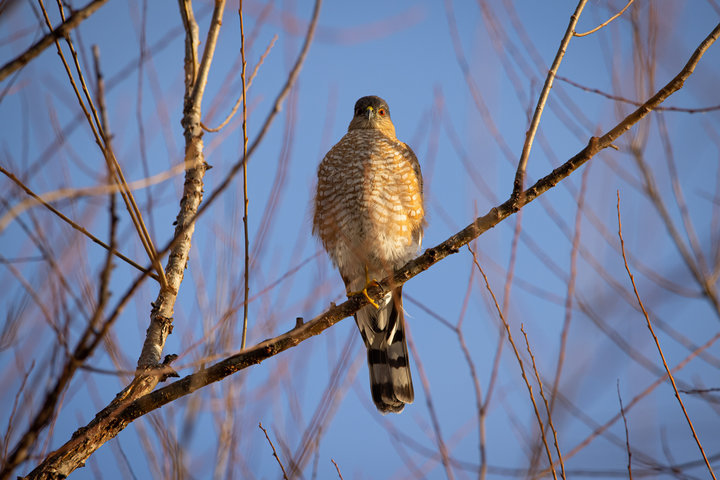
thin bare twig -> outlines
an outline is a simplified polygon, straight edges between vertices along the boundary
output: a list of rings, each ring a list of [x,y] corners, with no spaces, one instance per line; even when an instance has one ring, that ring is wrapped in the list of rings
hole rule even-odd
[[[241,340],[241,349],[245,349],[246,341],[248,320],[249,298],[249,254],[250,256],[249,246],[248,207],[249,203],[248,193],[247,170],[247,162],[243,161],[243,168],[242,176],[243,184],[243,215],[244,239],[244,290],[243,313],[242,331]],[[242,117],[243,151],[243,160],[247,155],[248,142],[247,125],[247,95],[246,74],[245,41],[243,15],[243,1],[240,0],[239,11],[239,15],[241,38],[241,55],[242,69],[241,73],[242,89],[242,106],[243,104]]]
[[[67,36],[70,31],[78,26],[82,21],[86,19],[101,7],[108,0],[94,0],[82,8],[75,11],[71,16],[55,29],[53,29],[24,52],[12,60],[8,62],[0,68],[0,82],[9,75],[21,68],[60,38]]]
[[[215,3],[211,22],[200,63],[195,76],[192,90],[189,101],[190,107],[199,111],[201,107],[201,100],[203,97],[215,50],[224,12],[225,0],[218,0]]]
[[[617,390],[618,398],[620,405],[620,409],[623,420],[626,442],[626,447],[628,458],[628,462],[627,466],[628,470],[629,480],[632,480],[632,465],[631,463],[632,453],[630,448],[628,427],[621,395],[619,387],[619,378],[617,384]]]
[[[580,0],[572,16],[558,50],[552,65],[548,73],[542,90],[529,128],[527,132],[521,155],[516,172],[512,195],[516,200],[523,191],[527,163],[534,138],[538,128],[541,116],[556,74],[569,43],[573,35],[576,24],[587,0]]]
[[[1,459],[4,464],[7,457],[10,437],[13,430],[14,425],[13,423],[20,397],[23,393],[28,379],[35,365],[35,360],[33,359],[30,366],[23,376],[20,387],[16,393],[10,415],[8,421],[8,425],[3,440],[3,446],[2,457]]]
[[[137,143],[144,177],[150,177],[150,167],[148,158],[145,120],[143,116],[143,107],[146,103],[144,96],[144,82],[146,75],[149,80],[148,85],[155,94],[156,105],[158,106],[158,115],[161,123],[166,125],[170,123],[162,101],[157,94],[158,84],[157,74],[154,68],[152,55],[148,55],[147,39],[148,33],[147,25],[148,7],[148,0],[142,0],[139,24],[136,28],[139,34],[139,55],[137,61],[137,93],[135,101],[135,114],[138,134]],[[148,189],[145,196],[146,200],[146,210],[150,219],[151,234],[154,234],[154,199],[152,190]],[[177,154],[169,153],[170,158],[176,158]],[[168,148],[168,152],[172,152],[172,148]],[[134,7],[130,10],[135,12]],[[164,131],[168,130],[165,126]]]
[[[498,315],[502,322],[508,339],[512,347],[519,366],[521,371],[521,374],[529,393],[530,399],[534,409],[535,415],[539,425],[542,441],[544,445],[553,478],[557,480],[553,459],[546,438],[544,425],[532,391],[532,386],[525,372],[524,363],[516,346],[510,330],[509,325],[499,305],[485,273],[478,261],[475,253],[468,243],[468,249],[472,255],[474,264],[483,277],[486,287],[494,302]]]
[[[277,453],[275,447],[273,443],[269,437],[267,432],[265,428],[263,427],[261,421],[258,426],[264,433],[266,438],[272,449],[273,454],[283,473],[283,479],[288,480],[288,476],[280,458]]]
[[[110,145],[107,140],[111,137],[104,132],[100,116],[87,86],[77,54],[70,36],[66,35],[65,40],[70,50],[78,77],[86,100],[89,106],[94,124],[88,116],[96,141],[106,160],[111,178],[122,187],[120,191],[139,237],[158,275],[160,283],[163,287],[167,286],[165,274],[159,259],[152,239],[146,226],[141,212],[129,187],[119,163]],[[65,19],[64,8],[62,0],[56,0],[63,22]],[[75,86],[74,89],[84,111],[85,108]],[[44,12],[47,25],[52,29],[46,12]],[[64,56],[58,46],[59,54],[65,63]],[[42,0],[39,1],[44,11]],[[71,83],[75,84],[70,76]]]
[[[622,227],[620,211],[620,196],[618,189],[617,196],[618,234],[625,268],[629,276],[637,300],[645,318],[647,326],[652,336],[665,369],[683,413],[708,470],[713,479],[716,479],[714,472],[710,464],[700,441],[696,433],[691,420],[680,396],[673,376],[668,366],[663,352],[658,339],[655,333],[646,310],[638,292],[633,275],[630,270],[625,253],[624,240],[622,234]]]
[[[150,237],[145,226],[139,209],[123,175],[122,170],[112,151],[104,141],[106,137],[102,131],[102,127],[97,110],[87,87],[78,59],[76,51],[69,35],[64,37],[72,56],[76,71],[84,94],[81,95],[58,39],[54,40],[57,52],[60,57],[73,90],[90,127],[96,142],[104,157],[113,180],[121,186],[120,192],[142,244],[158,275],[161,285],[166,286],[165,275]],[[49,16],[42,0],[38,0],[45,22],[49,29],[53,29]],[[61,14],[64,18],[63,4],[58,0],[58,4]],[[83,100],[83,95],[89,106],[89,112]]]
[[[566,77],[558,75],[555,78],[584,91],[597,94],[609,99],[640,107],[643,103],[612,94],[593,88],[585,86]],[[666,111],[688,113],[692,114],[697,113],[705,113],[717,110],[720,110],[720,104],[708,107],[691,108],[667,106],[659,106],[654,109],[657,111]]]
[[[503,300],[502,311],[506,312],[509,311],[511,296],[511,288],[514,283],[515,268],[517,263],[517,256],[519,241],[522,231],[522,224],[523,212],[519,211],[517,215],[516,222],[513,231],[513,236],[510,249],[510,258],[508,264],[503,293]],[[505,346],[504,331],[502,325],[500,325],[498,334],[497,345],[494,356],[486,397],[484,401],[485,406],[489,405],[493,395],[495,386],[497,380],[503,351]]]
[[[261,56],[251,75],[247,81],[247,85],[243,88],[243,93],[241,94],[226,118],[219,126],[212,128],[213,127],[208,127],[203,123],[201,123],[202,128],[208,132],[217,132],[227,125],[235,114],[241,103],[245,105],[244,98],[248,89],[250,88],[254,79],[258,72],[259,68],[264,62],[265,59],[274,45],[278,38],[277,34],[272,38],[265,51]],[[244,49],[242,46],[244,43],[244,34],[241,27],[241,49],[243,58],[243,72],[245,68]],[[242,11],[242,7],[241,5],[240,11]]]
[[[331,461],[335,467],[337,472],[340,479],[341,480],[343,480],[343,478],[338,465],[335,461],[335,460],[331,458]]]
[[[537,369],[534,355],[532,352],[527,334],[524,329],[524,325],[521,323],[521,331],[524,336],[528,353],[530,357],[534,374],[539,387],[539,391],[545,405],[547,417],[547,421],[553,433],[554,443],[555,449],[558,455],[558,460],[561,467],[561,475],[564,480],[566,476],[564,464],[558,441],[557,433],[552,420],[552,415],[550,406],[544,392],[543,384]]]
[[[100,64],[100,51],[98,45],[93,45],[92,50],[96,82],[96,99],[100,113],[101,125],[105,144],[110,146],[110,135],[106,132],[109,132],[109,122],[105,99],[105,85],[104,76]]]
[[[679,390],[680,392],[688,394],[704,394],[709,393],[720,392],[720,387],[712,387],[714,388],[699,389],[683,390]]]
[[[623,14],[627,9],[635,0],[629,0],[625,7],[605,22],[591,30],[583,33],[573,33],[574,36],[579,37],[583,37],[592,34],[606,26],[614,20]]]

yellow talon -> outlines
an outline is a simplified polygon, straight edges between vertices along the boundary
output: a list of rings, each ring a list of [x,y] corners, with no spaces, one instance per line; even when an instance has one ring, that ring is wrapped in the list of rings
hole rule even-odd
[[[353,292],[348,292],[347,295],[349,297],[359,294],[363,294],[372,305],[377,309],[379,309],[378,303],[372,299],[369,295],[367,291],[368,288],[374,286],[379,286],[378,282],[369,278],[367,267],[365,267],[366,284],[362,290]]]

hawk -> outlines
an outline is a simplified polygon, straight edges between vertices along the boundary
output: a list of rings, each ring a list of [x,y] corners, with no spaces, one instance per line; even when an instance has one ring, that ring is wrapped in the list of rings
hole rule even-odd
[[[317,189],[314,205],[313,232],[318,237],[343,279],[348,295],[366,291],[372,280],[384,278],[413,258],[420,248],[424,225],[423,182],[418,161],[410,147],[397,139],[387,103],[378,96],[365,96],[356,102],[348,131],[336,145],[331,148],[319,165]],[[377,409],[383,413],[401,411],[406,403],[412,403],[414,396],[404,330],[404,316],[402,302],[402,286],[398,286],[379,300],[361,308],[355,315],[355,320],[366,347],[372,397]]]

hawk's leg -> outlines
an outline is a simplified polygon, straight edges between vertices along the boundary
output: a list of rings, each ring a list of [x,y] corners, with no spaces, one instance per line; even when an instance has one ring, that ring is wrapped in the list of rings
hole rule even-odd
[[[379,309],[378,303],[371,298],[368,293],[367,289],[374,286],[379,286],[379,283],[375,280],[369,278],[368,269],[366,264],[365,266],[365,277],[366,283],[362,290],[353,292],[349,291],[347,293],[348,297],[359,294],[363,294],[372,305],[377,309]]]

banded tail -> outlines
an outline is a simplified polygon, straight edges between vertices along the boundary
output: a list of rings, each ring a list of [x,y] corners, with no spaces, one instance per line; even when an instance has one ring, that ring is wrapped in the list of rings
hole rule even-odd
[[[371,391],[373,400],[378,410],[383,413],[391,412],[398,413],[402,411],[406,403],[413,403],[414,394],[409,363],[409,358],[404,331],[404,315],[402,305],[402,287],[398,287],[379,301],[379,309],[375,309],[372,305],[366,306],[357,312],[355,319],[367,349]]]

